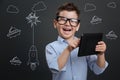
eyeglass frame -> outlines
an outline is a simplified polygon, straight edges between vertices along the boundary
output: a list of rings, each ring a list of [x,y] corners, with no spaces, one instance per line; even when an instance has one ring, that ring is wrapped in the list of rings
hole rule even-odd
[[[59,23],[57,24],[63,25],[67,23],[68,20],[70,24],[72,27],[76,27],[77,27],[80,22],[80,20],[78,19],[72,18],[68,18],[61,16],[56,16],[55,20]],[[60,24],[58,21],[60,20],[57,19],[61,17],[61,18],[65,18],[67,20],[63,20],[66,22],[64,24]],[[71,22],[73,20],[77,20],[77,25],[75,26],[72,25]]]

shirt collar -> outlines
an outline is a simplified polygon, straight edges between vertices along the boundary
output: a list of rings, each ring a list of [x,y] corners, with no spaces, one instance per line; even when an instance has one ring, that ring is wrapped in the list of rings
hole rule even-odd
[[[59,35],[57,40],[59,40],[57,41],[68,43],[65,39],[60,36]],[[74,36],[74,38],[78,38],[76,37]]]
[[[61,42],[66,42],[67,44],[67,41],[61,37],[59,35],[57,40]]]

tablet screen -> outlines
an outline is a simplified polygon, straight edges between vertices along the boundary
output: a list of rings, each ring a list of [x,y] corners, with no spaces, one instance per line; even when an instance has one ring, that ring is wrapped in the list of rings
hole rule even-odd
[[[90,55],[97,54],[99,53],[96,51],[95,50],[96,44],[100,41],[102,40],[103,34],[104,33],[83,33],[81,37],[79,48],[78,55],[79,56],[77,57]]]

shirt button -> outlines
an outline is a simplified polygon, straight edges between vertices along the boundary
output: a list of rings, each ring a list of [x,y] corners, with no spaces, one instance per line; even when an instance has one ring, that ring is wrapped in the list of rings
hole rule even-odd
[[[74,64],[74,62],[71,63]]]

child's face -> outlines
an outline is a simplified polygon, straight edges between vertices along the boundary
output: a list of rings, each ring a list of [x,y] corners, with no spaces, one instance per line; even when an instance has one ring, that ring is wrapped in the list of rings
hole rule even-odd
[[[77,21],[76,21],[78,19],[78,17],[75,11],[61,11],[59,15],[60,16],[60,18],[58,18],[58,20],[56,21],[56,20],[54,20],[54,27],[57,28],[58,32],[60,36],[65,39],[69,39],[72,38],[75,34],[76,31],[78,31],[80,25],[80,23],[77,23]],[[69,19],[66,21],[66,23],[64,23],[64,22],[66,19]],[[76,25],[76,26],[72,26],[72,25]],[[70,20],[70,19],[73,19],[73,20]],[[71,25],[71,24],[73,24]],[[59,21],[58,21],[59,20]],[[64,23],[64,24],[63,23]],[[77,25],[76,24],[77,24]]]

